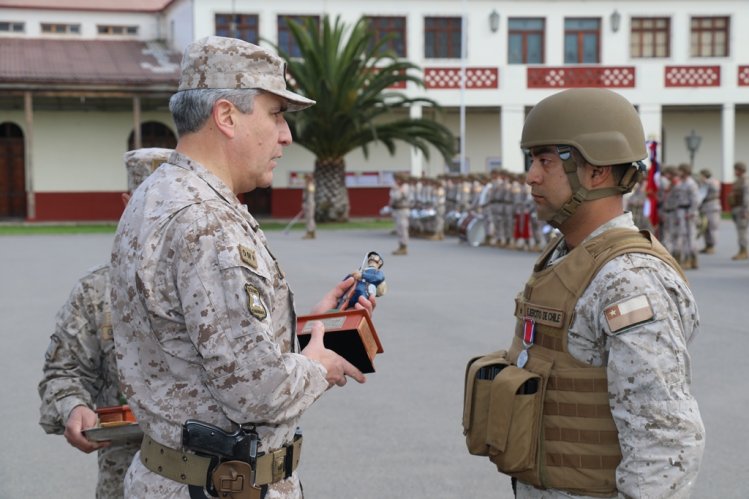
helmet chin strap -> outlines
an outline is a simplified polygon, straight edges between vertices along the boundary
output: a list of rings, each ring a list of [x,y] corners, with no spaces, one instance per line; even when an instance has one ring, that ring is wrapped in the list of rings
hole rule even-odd
[[[624,175],[618,186],[589,190],[581,185],[577,172],[577,165],[572,156],[571,149],[567,146],[558,146],[558,153],[563,162],[563,167],[573,193],[572,195],[548,222],[553,228],[558,228],[575,213],[578,208],[583,202],[626,193],[631,191],[634,186],[639,180],[641,173],[645,171],[645,165],[640,161],[632,165]]]

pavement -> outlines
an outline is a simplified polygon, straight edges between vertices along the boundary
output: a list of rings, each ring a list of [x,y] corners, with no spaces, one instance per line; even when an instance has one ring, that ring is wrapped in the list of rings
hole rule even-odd
[[[375,358],[376,369],[362,386],[350,381],[344,388],[332,388],[302,417],[305,441],[300,474],[307,498],[346,499],[413,498],[417,499],[512,498],[510,483],[487,459],[467,454],[461,428],[464,367],[470,357],[506,347],[512,336],[514,299],[528,275],[537,254],[464,245],[451,236],[442,241],[411,240],[408,257],[389,255],[398,244],[389,231],[320,230],[316,240],[301,240],[302,232],[267,232],[272,251],[279,259],[295,292],[298,313],[306,313],[333,284],[358,266],[368,250],[381,252],[389,291],[380,299],[373,319],[385,352]],[[0,236],[0,307],[2,346],[0,353],[0,449],[0,498],[23,497],[93,498],[97,467],[95,455],[85,455],[69,446],[61,435],[47,436],[38,425],[39,398],[36,389],[55,316],[77,279],[91,267],[108,260],[112,234],[10,236]],[[736,252],[736,237],[732,222],[723,220],[717,254],[700,258],[700,268],[687,273],[700,308],[702,331],[691,345],[693,386],[707,430],[707,446],[693,498],[746,498],[749,473],[745,451],[749,436],[749,394],[744,381],[749,378],[749,299],[749,261],[733,262],[729,257]]]

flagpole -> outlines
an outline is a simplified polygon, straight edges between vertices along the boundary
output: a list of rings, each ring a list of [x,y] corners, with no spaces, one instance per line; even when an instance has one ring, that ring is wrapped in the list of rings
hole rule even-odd
[[[466,0],[462,0],[461,33],[461,56],[460,79],[460,168],[461,175],[467,173],[466,168],[465,145],[466,142],[465,137],[466,122],[465,111],[465,98],[466,76],[467,31],[466,20]]]

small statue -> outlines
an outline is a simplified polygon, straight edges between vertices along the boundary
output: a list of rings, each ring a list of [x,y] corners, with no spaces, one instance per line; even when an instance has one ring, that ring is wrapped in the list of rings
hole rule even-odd
[[[381,269],[384,263],[383,259],[377,252],[371,251],[366,256],[360,268],[347,276],[345,277],[353,276],[356,282],[341,298],[338,303],[337,308],[340,310],[352,309],[358,301],[360,296],[367,298],[373,294],[377,297],[384,295],[387,290],[387,286],[384,273]]]

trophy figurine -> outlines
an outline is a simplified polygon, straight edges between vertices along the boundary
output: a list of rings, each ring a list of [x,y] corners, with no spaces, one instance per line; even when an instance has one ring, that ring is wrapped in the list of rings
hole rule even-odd
[[[382,268],[384,261],[376,251],[370,251],[364,258],[360,268],[343,278],[353,277],[355,281],[340,298],[335,309],[323,314],[301,316],[297,317],[297,336],[303,349],[309,341],[312,322],[319,321],[323,323],[325,330],[324,342],[325,346],[341,355],[364,373],[375,372],[373,361],[375,354],[384,352],[369,313],[364,309],[354,308],[360,297],[383,296],[387,290],[387,286]]]
[[[387,290],[387,286],[384,273],[381,269],[384,263],[382,258],[376,251],[371,251],[365,257],[360,268],[345,277],[353,276],[355,280],[355,284],[345,293],[339,301],[336,308],[340,310],[353,309],[360,296],[367,298],[371,295],[378,297],[384,295]]]

